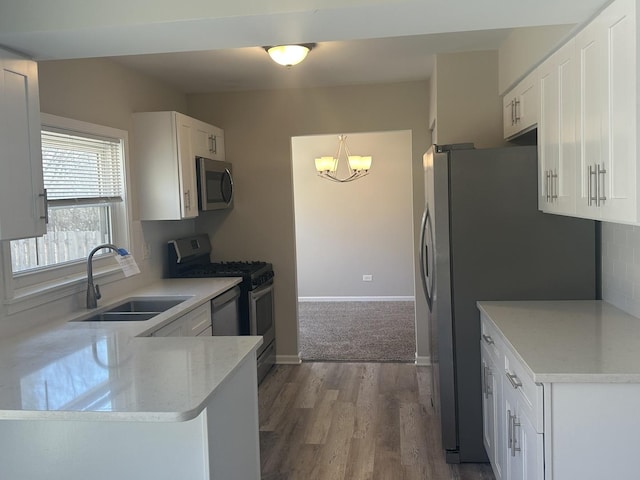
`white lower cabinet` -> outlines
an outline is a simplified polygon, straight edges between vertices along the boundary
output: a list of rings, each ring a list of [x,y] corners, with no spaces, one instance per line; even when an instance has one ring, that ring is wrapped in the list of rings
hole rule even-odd
[[[496,480],[544,480],[544,427],[542,386],[534,384],[523,376],[524,369],[506,349],[496,330],[483,319],[481,347],[483,398],[483,439],[494,473]]]
[[[503,476],[504,454],[502,447],[504,435],[503,429],[504,421],[502,417],[502,378],[499,374],[500,369],[492,358],[487,346],[483,343],[481,347],[482,371],[483,438],[483,442],[492,466],[496,480],[501,480]]]
[[[182,316],[168,324],[153,332],[152,336],[160,337],[183,336],[198,336],[208,329],[211,329],[211,312],[210,303],[208,302]]]

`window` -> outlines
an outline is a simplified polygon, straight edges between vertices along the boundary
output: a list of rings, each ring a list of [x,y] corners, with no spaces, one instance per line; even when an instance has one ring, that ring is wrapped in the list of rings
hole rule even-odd
[[[18,292],[32,285],[50,284],[53,288],[62,281],[69,281],[75,275],[82,275],[85,271],[84,261],[92,248],[103,243],[113,243],[128,249],[128,228],[125,176],[125,161],[127,132],[88,123],[42,114],[42,150],[44,183],[48,197],[48,217],[47,232],[43,237],[15,240],[7,243],[5,254],[11,257],[11,268],[13,283],[6,292],[5,298],[14,298]],[[104,250],[104,258],[111,254]],[[96,258],[98,268],[102,262]],[[107,261],[105,268],[113,265]]]
[[[18,272],[40,268],[85,258],[93,247],[100,244],[113,242],[113,211],[123,200],[123,141],[118,138],[104,138],[45,125],[42,132],[42,154],[44,183],[48,196],[49,220],[46,233],[43,237],[11,241],[12,272]]]

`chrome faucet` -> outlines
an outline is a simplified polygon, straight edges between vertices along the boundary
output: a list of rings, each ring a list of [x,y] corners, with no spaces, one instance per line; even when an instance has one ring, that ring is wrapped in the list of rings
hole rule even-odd
[[[89,254],[87,260],[87,281],[86,304],[87,309],[97,308],[97,300],[101,298],[101,294],[98,285],[94,285],[93,277],[92,260],[95,253],[102,249],[108,249],[113,251],[120,255],[124,255],[127,254],[126,250],[119,248],[112,244],[103,244],[94,248]]]

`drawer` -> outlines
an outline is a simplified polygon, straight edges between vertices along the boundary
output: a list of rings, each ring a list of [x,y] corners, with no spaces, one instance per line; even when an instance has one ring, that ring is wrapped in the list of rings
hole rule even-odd
[[[212,324],[210,303],[208,302],[200,306],[182,317],[185,327],[185,336],[197,336],[208,328],[211,328]]]
[[[490,321],[482,313],[481,318],[481,336],[480,340],[481,344],[485,346],[491,358],[496,365],[502,366],[504,363],[504,353],[506,349],[502,340],[502,336]]]
[[[543,400],[543,386],[535,383],[529,375],[520,361],[514,356],[510,350],[506,350],[504,358],[504,389],[512,389],[516,391],[519,399],[518,404],[522,407],[518,410],[520,415],[526,415],[538,433],[544,433]]]

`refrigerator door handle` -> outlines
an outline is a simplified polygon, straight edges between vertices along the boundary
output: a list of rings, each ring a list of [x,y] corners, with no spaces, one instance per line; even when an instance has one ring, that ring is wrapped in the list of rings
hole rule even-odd
[[[432,303],[433,271],[430,272],[428,267],[429,257],[428,247],[426,239],[427,229],[428,227],[432,236],[430,214],[428,205],[426,207],[423,216],[421,226],[420,257],[420,265],[421,277],[424,291],[429,310],[431,311],[432,307]]]

